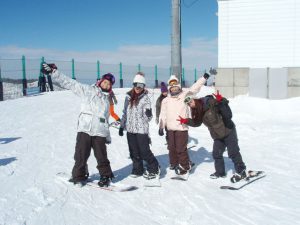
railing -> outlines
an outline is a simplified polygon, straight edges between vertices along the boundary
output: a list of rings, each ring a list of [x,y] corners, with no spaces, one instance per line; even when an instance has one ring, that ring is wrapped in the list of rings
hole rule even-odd
[[[42,81],[45,80],[44,76],[40,71],[42,62],[55,63],[61,72],[83,83],[92,84],[104,74],[109,72],[115,75],[116,79],[115,87],[131,87],[134,76],[139,71],[145,72],[146,83],[148,87],[153,88],[159,87],[162,81],[166,82],[171,74],[170,73],[170,68],[163,68],[156,65],[152,66],[144,66],[140,64],[136,66],[130,65],[125,65],[121,62],[117,64],[105,64],[100,61],[92,62],[81,62],[74,59],[67,61],[52,59],[46,59],[43,57],[39,59],[26,58],[24,56],[20,59],[6,59],[0,58],[0,101],[11,98],[26,96],[26,91],[29,86],[29,82],[31,87],[34,86],[39,87],[43,92]],[[195,82],[200,76],[202,76],[205,70],[189,69],[182,68],[182,86],[189,86]]]

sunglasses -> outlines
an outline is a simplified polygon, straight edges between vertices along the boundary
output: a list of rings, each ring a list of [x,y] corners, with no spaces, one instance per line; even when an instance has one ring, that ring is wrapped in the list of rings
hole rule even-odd
[[[187,104],[191,103],[193,99],[191,96],[187,96],[184,100],[184,103]]]
[[[145,86],[145,84],[141,83],[133,83],[133,85],[134,87],[143,89]]]

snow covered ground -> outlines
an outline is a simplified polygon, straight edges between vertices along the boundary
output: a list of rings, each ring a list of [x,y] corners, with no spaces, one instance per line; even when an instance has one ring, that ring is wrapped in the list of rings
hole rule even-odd
[[[111,128],[112,143],[108,148],[108,154],[117,182],[136,185],[140,187],[137,191],[119,193],[88,187],[80,188],[60,181],[55,174],[59,172],[70,172],[72,168],[76,133],[77,119],[80,107],[80,99],[69,91],[43,93],[34,97],[26,97],[8,101],[0,102],[0,178],[1,182],[0,195],[0,225],[36,225],[61,224],[72,225],[79,224],[146,225],[150,224],[173,225],[212,224],[299,224],[300,216],[300,143],[300,98],[281,100],[271,100],[239,96],[229,101],[234,115],[233,119],[236,124],[242,156],[248,169],[263,170],[267,173],[266,177],[238,191],[222,190],[218,186],[229,183],[233,165],[225,154],[228,175],[226,179],[210,180],[209,175],[214,171],[212,155],[212,141],[206,127],[190,128],[190,142],[197,145],[190,152],[190,156],[197,166],[187,182],[171,180],[166,172],[168,164],[168,154],[164,137],[159,137],[157,133],[158,128],[153,119],[151,126],[152,149],[159,161],[162,169],[161,188],[143,188],[143,178],[128,178],[131,168],[126,137],[119,137],[117,129]],[[119,103],[116,107],[116,112],[121,115],[126,89],[115,89]],[[95,159],[92,153],[89,162],[90,175],[98,176]],[[159,90],[150,90],[153,94],[153,107],[159,94]],[[214,90],[205,87],[199,95],[204,95]]]

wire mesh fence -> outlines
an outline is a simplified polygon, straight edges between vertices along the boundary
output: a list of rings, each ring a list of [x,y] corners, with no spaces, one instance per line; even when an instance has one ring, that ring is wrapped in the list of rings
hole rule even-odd
[[[125,88],[132,87],[132,81],[137,72],[141,71],[141,72],[145,73],[146,83],[147,87],[152,88],[159,87],[161,82],[166,82],[171,74],[170,68],[159,67],[156,65],[151,66],[135,65],[125,65],[121,63],[115,64],[106,64],[98,61],[92,62],[83,62],[74,60],[74,59],[66,61],[53,59],[45,59],[44,57],[39,59],[25,58],[25,55],[20,59],[4,59],[0,58],[0,83],[1,81],[0,89],[3,82],[3,98],[2,100],[19,97],[26,95],[26,89],[34,87],[39,87],[41,79],[44,75],[40,71],[42,62],[46,61],[48,63],[55,63],[60,71],[66,75],[71,77],[82,83],[93,85],[104,73],[112,73],[117,78],[114,87],[123,87]],[[184,82],[185,86],[191,86],[199,77],[203,75],[204,70],[190,69],[183,69],[182,81]]]

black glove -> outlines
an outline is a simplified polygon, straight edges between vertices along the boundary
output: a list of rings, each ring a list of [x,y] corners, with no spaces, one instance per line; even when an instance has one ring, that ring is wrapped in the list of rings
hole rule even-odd
[[[148,118],[152,117],[152,109],[146,109],[145,113],[147,117],[150,117]]]
[[[160,128],[158,132],[159,136],[163,136],[164,134],[163,128]]]
[[[124,129],[123,128],[119,128],[119,136],[123,136],[124,135],[123,131]]]
[[[55,64],[51,64],[43,63],[42,65],[41,72],[44,74],[49,75],[53,73],[54,71],[55,69],[56,71],[57,67]]]
[[[105,144],[111,144],[111,141],[110,141],[106,139]]]
[[[202,76],[207,80],[208,79],[210,75],[207,73],[206,73]]]

